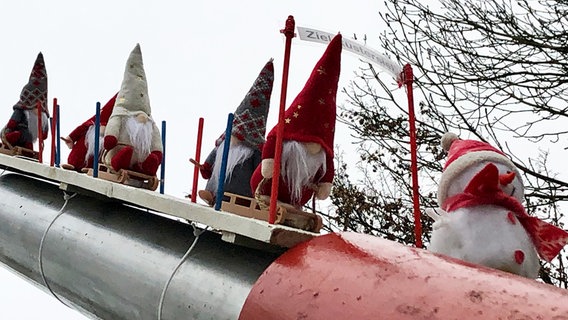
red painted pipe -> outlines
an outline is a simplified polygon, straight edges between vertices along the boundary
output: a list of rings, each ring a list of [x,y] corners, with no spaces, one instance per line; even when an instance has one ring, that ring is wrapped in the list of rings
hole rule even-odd
[[[367,235],[352,233],[324,235],[298,245],[285,253],[269,266],[257,281],[246,300],[238,319],[244,320],[261,319],[282,320],[303,319],[318,320],[343,319],[568,319],[568,291],[532,280],[496,270],[470,264],[390,241]]]

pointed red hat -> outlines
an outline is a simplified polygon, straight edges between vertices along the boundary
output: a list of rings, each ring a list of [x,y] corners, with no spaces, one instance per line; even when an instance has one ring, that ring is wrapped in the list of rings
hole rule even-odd
[[[443,169],[438,188],[438,201],[439,205],[443,204],[448,195],[448,189],[453,180],[462,172],[468,169],[469,167],[481,162],[501,163],[505,165],[513,171],[518,179],[522,179],[519,171],[510,159],[501,151],[487,143],[482,141],[470,140],[465,140],[459,139],[457,135],[448,131],[442,136],[441,143],[443,149],[448,152],[447,159]],[[521,194],[523,190],[518,190]]]
[[[106,126],[111,115],[115,104],[118,93],[117,93],[101,108],[100,113],[100,125],[102,126]],[[87,127],[95,123],[96,114],[83,123],[83,126]]]
[[[333,157],[334,138],[336,118],[336,99],[340,69],[340,65],[342,46],[342,36],[339,34],[332,39],[323,55],[315,66],[308,80],[303,89],[297,96],[285,112],[283,140],[292,140],[302,142],[313,142],[318,143],[322,146],[329,157]],[[276,135],[276,131],[277,125],[269,132],[268,136]]]
[[[111,115],[115,104],[118,93],[117,93],[101,108],[100,113],[100,125],[102,126],[106,126]]]
[[[37,106],[37,101],[41,102],[43,111],[49,115],[49,112],[47,104],[47,74],[42,53],[40,52],[37,57],[30,75],[28,83],[23,88],[20,95],[20,99],[13,107],[13,109],[17,109],[30,110]]]

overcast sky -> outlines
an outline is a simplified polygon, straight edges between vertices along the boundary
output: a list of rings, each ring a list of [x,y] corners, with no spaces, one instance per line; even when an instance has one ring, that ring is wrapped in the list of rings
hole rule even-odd
[[[224,130],[227,114],[234,111],[247,92],[264,64],[272,57],[275,65],[275,79],[267,131],[276,123],[280,89],[284,44],[283,36],[279,33],[288,15],[294,15],[297,26],[311,27],[334,33],[341,31],[344,37],[367,34],[369,46],[378,49],[378,35],[383,29],[379,16],[383,1],[190,1],[102,0],[96,1],[25,0],[0,2],[0,93],[0,122],[7,122],[21,90],[27,80],[37,53],[43,51],[49,80],[49,100],[57,96],[61,108],[61,134],[66,135],[79,124],[93,115],[96,100],[104,103],[119,89],[128,55],[136,43],[140,43],[148,82],[150,99],[154,120],[167,122],[166,193],[181,197],[190,192],[193,169],[187,160],[194,156],[198,117],[205,117],[202,159],[209,153],[215,140]],[[82,315],[63,306],[53,298],[5,269],[0,267],[0,313],[2,319],[85,319]],[[325,49],[324,45],[305,42],[295,38],[292,46],[287,106],[302,88],[313,67]],[[344,51],[340,86],[345,86],[361,63],[357,57]],[[347,130],[337,127],[336,142],[344,149],[350,150]],[[68,150],[63,146],[62,162],[66,160]],[[345,99],[338,95],[338,104]]]

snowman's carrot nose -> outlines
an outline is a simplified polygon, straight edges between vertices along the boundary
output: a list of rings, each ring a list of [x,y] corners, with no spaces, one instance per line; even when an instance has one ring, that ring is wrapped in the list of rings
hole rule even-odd
[[[507,173],[499,175],[499,180],[500,184],[505,186],[511,183],[514,179],[516,175],[515,172],[509,171]]]

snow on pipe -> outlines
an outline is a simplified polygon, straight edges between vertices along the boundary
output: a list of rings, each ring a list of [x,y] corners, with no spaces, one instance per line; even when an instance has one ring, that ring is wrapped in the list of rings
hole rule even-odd
[[[422,249],[413,248],[390,241],[362,234],[344,233],[323,235],[296,246],[279,257],[261,276],[253,288],[244,305],[239,320],[260,319],[282,320],[301,319],[322,320],[335,319],[395,319],[399,320],[436,319],[568,319],[568,291],[530,279],[436,255]]]
[[[199,236],[197,243],[177,272],[172,273],[195,238],[191,226],[120,203],[79,194],[70,199],[59,217],[60,209],[64,206],[63,192],[55,184],[18,174],[6,173],[0,177],[0,262],[49,293],[53,293],[64,303],[91,318],[112,319],[236,319],[253,284],[277,255],[236,246],[222,241],[216,233],[206,232]],[[171,281],[162,299],[162,292],[171,276]],[[41,246],[41,269],[39,262]],[[47,288],[42,277],[48,282]]]

